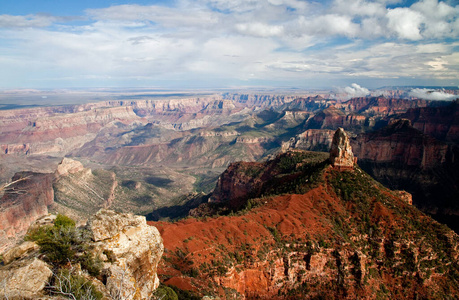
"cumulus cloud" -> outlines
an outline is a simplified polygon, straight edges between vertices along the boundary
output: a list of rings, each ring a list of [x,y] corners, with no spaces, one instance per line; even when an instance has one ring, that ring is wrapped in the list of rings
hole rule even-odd
[[[356,97],[362,97],[366,96],[370,94],[370,91],[366,88],[359,85],[355,83],[354,83],[350,85],[352,86],[345,87],[343,91],[351,98]]]
[[[440,90],[425,89],[415,88],[417,89],[413,89],[409,92],[409,96],[427,100],[433,100],[444,101],[453,100],[459,98],[459,96],[457,95],[450,94]]]
[[[414,40],[418,40],[422,38],[420,31],[421,24],[423,23],[423,15],[420,13],[412,10],[408,8],[396,8],[391,10],[387,13],[388,23],[388,28],[396,33],[400,37],[406,39]]]

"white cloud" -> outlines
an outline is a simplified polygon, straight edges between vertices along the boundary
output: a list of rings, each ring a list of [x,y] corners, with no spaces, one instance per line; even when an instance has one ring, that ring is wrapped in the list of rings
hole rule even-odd
[[[283,34],[284,30],[283,26],[275,25],[276,26],[253,22],[255,23],[251,23],[237,24],[236,27],[237,31],[243,34],[251,35],[257,37],[266,37],[279,36]]]
[[[409,92],[409,96],[427,100],[435,100],[444,101],[453,100],[459,98],[457,95],[453,95],[442,91],[427,89],[422,89],[416,88],[418,89],[413,89]]]
[[[304,17],[300,17],[298,21],[298,27],[301,31],[302,34],[313,35],[321,35],[330,36],[339,35],[351,37],[355,37],[359,30],[359,25],[352,22],[352,18],[348,16],[333,14],[328,14],[309,19]]]
[[[363,0],[335,0],[331,9],[335,13],[348,15],[355,16],[382,16],[386,13],[386,9],[383,3],[374,2],[370,2]]]
[[[362,97],[366,96],[370,94],[370,91],[366,88],[362,87],[359,85],[355,83],[354,83],[350,85],[352,86],[345,87],[343,91],[351,98],[354,97]]]
[[[388,23],[388,28],[395,32],[400,38],[412,40],[418,40],[422,38],[420,31],[424,18],[422,14],[418,12],[412,10],[408,8],[396,8],[391,10],[387,13]]]

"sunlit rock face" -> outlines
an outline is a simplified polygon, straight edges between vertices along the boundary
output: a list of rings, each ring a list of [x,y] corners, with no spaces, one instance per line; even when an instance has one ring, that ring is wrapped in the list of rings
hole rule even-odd
[[[113,263],[107,263],[103,272],[107,277],[106,286],[112,295],[119,293],[123,299],[146,299],[150,298],[152,293],[159,285],[159,281],[156,270],[164,249],[162,239],[159,232],[155,227],[147,225],[145,217],[119,213],[109,210],[101,210],[89,221],[88,226],[93,235],[93,239],[96,245],[96,249],[102,253],[111,253],[112,257]]]
[[[350,145],[349,139],[343,128],[338,128],[335,133],[333,139],[330,151],[330,160],[333,167],[340,169],[353,169],[355,161],[351,146]]]

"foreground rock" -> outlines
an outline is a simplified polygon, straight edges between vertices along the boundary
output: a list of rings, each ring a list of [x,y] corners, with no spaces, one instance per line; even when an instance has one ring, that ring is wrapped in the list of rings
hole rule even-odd
[[[118,213],[108,210],[101,210],[88,222],[87,227],[59,229],[61,233],[68,231],[68,236],[89,233],[86,237],[81,237],[82,244],[78,244],[78,248],[71,248],[75,253],[67,258],[68,263],[64,264],[57,263],[51,259],[47,252],[40,252],[36,243],[27,241],[4,253],[4,266],[0,266],[0,299],[21,299],[38,298],[61,293],[56,287],[50,287],[63,270],[92,283],[105,299],[150,299],[159,285],[159,281],[156,270],[164,249],[161,236],[155,227],[146,225],[145,217]],[[102,259],[103,263],[96,274],[90,272],[80,259],[84,255]],[[32,231],[36,231],[38,227],[59,228],[52,224],[56,218],[42,218],[31,227]],[[60,246],[57,231],[51,231],[54,235],[54,242]],[[53,265],[48,265],[46,261]]]
[[[24,260],[15,262],[8,265],[0,270],[0,299],[22,299],[35,298],[43,296],[43,289],[47,283],[52,274],[50,267],[42,260],[35,258],[31,258]]]
[[[159,285],[159,280],[156,271],[158,263],[161,258],[164,249],[161,236],[155,226],[147,226],[145,217],[141,216],[135,216],[131,214],[123,214],[108,210],[101,210],[89,221],[88,228],[92,231],[94,241],[98,252],[107,254],[109,260],[114,261],[111,263],[106,263],[103,272],[106,277],[106,286],[112,296],[117,295],[124,299],[147,299],[151,297],[153,292]]]

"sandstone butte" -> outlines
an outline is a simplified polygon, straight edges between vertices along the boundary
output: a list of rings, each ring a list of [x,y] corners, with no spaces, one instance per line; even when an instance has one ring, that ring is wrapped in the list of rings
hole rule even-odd
[[[145,217],[128,214],[123,214],[108,210],[100,210],[90,220],[86,226],[92,237],[89,247],[94,255],[103,258],[102,274],[96,278],[81,270],[82,266],[69,264],[69,268],[76,274],[84,276],[85,280],[92,282],[103,295],[104,299],[150,299],[159,285],[159,281],[156,270],[164,249],[162,239],[157,229],[153,226],[147,226]],[[0,267],[0,299],[64,299],[60,297],[51,297],[45,294],[44,289],[54,272],[49,264],[44,261],[43,255],[38,252],[38,246],[33,242],[25,242],[4,253],[4,265]],[[47,216],[37,221],[32,227],[42,226],[53,222],[54,218]]]
[[[158,228],[164,240],[165,254],[158,268],[159,278],[167,285],[173,285],[200,295],[217,295],[223,299],[234,299],[238,297],[245,299],[402,299],[459,297],[459,291],[459,237],[451,230],[433,220],[410,205],[411,196],[407,193],[388,190],[372,179],[356,165],[346,135],[339,129],[335,136],[333,149],[341,147],[336,157],[332,150],[330,157],[316,153],[300,151],[290,151],[264,163],[234,163],[222,174],[209,204],[197,209],[197,213],[213,210],[227,215],[190,218],[175,222],[148,222]],[[333,168],[330,160],[339,161]]]

